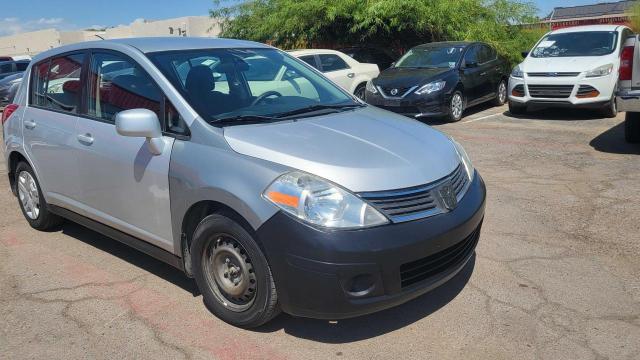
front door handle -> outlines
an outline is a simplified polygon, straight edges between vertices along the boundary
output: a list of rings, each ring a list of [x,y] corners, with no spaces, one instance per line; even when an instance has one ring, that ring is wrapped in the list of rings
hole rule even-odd
[[[349,78],[353,78],[355,75],[355,73],[348,73],[347,76]]]
[[[34,129],[36,126],[36,122],[32,120],[25,120],[24,123],[24,127],[27,129]]]
[[[86,145],[90,145],[93,144],[94,140],[94,139],[91,134],[88,133],[83,135],[81,134],[77,135],[77,138],[79,142]]]

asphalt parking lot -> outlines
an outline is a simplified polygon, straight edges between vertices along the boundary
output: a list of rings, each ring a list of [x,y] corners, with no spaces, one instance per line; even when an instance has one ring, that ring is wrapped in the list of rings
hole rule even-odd
[[[430,123],[461,141],[488,185],[487,214],[476,256],[458,276],[437,290],[402,306],[368,316],[336,322],[302,319],[284,315],[254,332],[238,329],[219,321],[206,310],[193,282],[160,262],[70,222],[57,231],[42,233],[28,227],[3,175],[0,179],[0,359],[130,358],[251,359],[461,359],[640,359],[640,151],[640,147],[623,143],[623,113],[614,119],[600,119],[597,114],[572,110],[541,111],[519,118],[510,117],[505,108],[483,107],[454,124]]]

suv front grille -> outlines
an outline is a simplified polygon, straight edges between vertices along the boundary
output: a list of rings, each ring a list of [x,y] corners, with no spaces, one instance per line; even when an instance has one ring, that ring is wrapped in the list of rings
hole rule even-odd
[[[437,198],[436,192],[441,186],[448,182],[452,187],[458,200],[460,200],[469,184],[463,165],[461,163],[454,171],[447,176],[441,179],[429,184],[409,188],[387,191],[360,193],[359,196],[366,200],[373,206],[395,222],[400,222],[413,220],[435,215],[445,211]]]
[[[530,97],[543,98],[566,98],[570,97],[574,87],[574,85],[527,85]]]
[[[581,73],[579,72],[529,72],[526,74],[530,77],[576,77]]]
[[[458,243],[439,252],[415,261],[403,264],[400,267],[401,287],[404,288],[428,279],[443,272],[467,258],[474,250],[478,241],[480,233],[481,225],[479,225],[470,235]]]

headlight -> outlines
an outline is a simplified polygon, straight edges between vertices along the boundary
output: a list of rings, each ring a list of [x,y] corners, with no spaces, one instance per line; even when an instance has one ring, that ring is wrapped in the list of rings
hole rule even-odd
[[[376,94],[377,94],[378,91],[377,90],[373,84],[373,82],[371,80],[366,83],[366,90],[371,93]]]
[[[613,70],[613,64],[609,64],[601,66],[587,72],[585,76],[588,78],[605,76],[611,74]]]
[[[300,219],[315,225],[332,228],[360,228],[379,225],[388,223],[388,219],[366,202],[338,186],[316,176],[296,171],[282,175],[271,184],[264,192],[264,197],[286,212]]]
[[[514,67],[511,73],[511,76],[515,78],[523,78],[524,76],[524,74],[520,66],[521,65],[518,65]]]
[[[445,81],[435,81],[430,83],[429,83],[421,87],[417,90],[414,92],[418,95],[428,94],[439,91],[443,89],[446,83]]]
[[[450,138],[451,141],[454,145],[457,153],[466,171],[467,176],[470,182],[472,183],[475,172],[475,170],[470,159],[467,154],[463,147],[456,141],[454,139]]]

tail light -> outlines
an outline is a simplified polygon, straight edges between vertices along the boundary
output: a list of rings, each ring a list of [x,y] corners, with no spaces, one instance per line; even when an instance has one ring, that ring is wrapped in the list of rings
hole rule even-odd
[[[9,118],[12,114],[14,112],[18,109],[19,106],[16,104],[8,104],[4,109],[2,113],[1,122],[4,126],[4,124]]]
[[[634,53],[635,47],[633,46],[628,46],[623,48],[621,55],[621,62],[619,70],[619,80],[632,80],[633,68]]]

